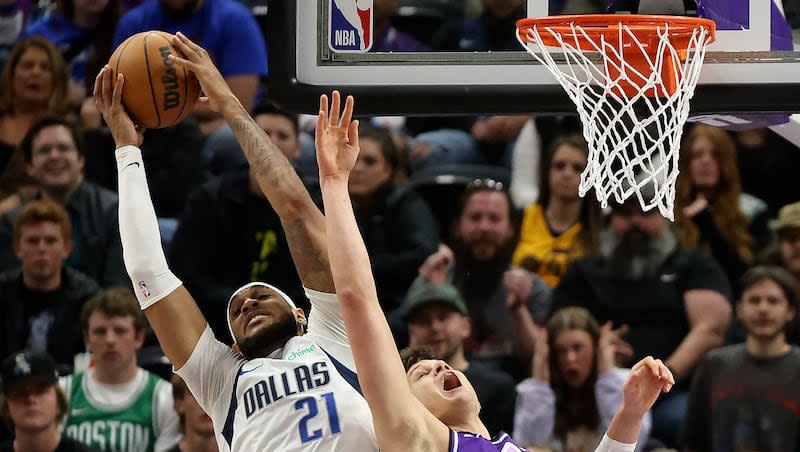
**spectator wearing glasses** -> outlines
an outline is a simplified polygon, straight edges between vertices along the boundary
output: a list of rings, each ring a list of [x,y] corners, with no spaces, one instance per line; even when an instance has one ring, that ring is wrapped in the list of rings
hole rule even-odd
[[[556,139],[545,157],[545,161],[541,168],[539,201],[528,205],[525,209],[520,232],[519,242],[512,258],[512,263],[537,274],[551,286],[555,286],[566,271],[569,263],[586,254],[593,254],[602,219],[599,206],[590,193],[581,198],[578,194],[581,173],[587,167],[588,147],[584,139],[576,133]]]
[[[515,245],[512,207],[509,196],[502,184],[490,179],[478,179],[469,184],[460,202],[459,212],[455,218],[450,239],[453,249],[441,243],[437,252],[429,256],[419,269],[419,276],[415,284],[451,282],[458,289],[467,306],[472,324],[472,335],[464,341],[466,354],[473,360],[484,362],[518,377],[523,376],[523,368],[530,358],[532,351],[530,336],[524,333],[524,318],[542,322],[549,311],[550,287],[534,274],[524,269],[511,267],[511,258]]]

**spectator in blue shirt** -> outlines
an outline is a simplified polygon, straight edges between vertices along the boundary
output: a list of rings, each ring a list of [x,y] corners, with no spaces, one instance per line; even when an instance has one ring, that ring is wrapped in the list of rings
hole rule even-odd
[[[241,3],[231,0],[148,0],[126,13],[119,21],[114,39],[114,48],[136,33],[151,30],[159,30],[171,33],[181,32],[208,51],[233,92],[247,109],[251,110],[255,105],[261,77],[267,76],[267,51],[265,41],[257,22],[250,12]],[[194,111],[204,133],[208,135],[225,123],[220,115],[207,108],[199,108]]]

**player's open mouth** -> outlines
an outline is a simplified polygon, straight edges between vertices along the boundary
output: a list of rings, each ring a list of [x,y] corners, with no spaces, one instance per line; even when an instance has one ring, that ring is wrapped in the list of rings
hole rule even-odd
[[[462,386],[461,382],[457,375],[452,372],[447,372],[443,378],[443,391],[451,391],[458,388]]]

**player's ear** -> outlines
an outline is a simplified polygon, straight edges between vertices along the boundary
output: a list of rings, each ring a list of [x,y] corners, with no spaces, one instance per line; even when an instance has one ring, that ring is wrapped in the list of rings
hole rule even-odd
[[[304,312],[302,308],[296,308],[294,311],[295,318],[297,325],[298,334],[302,334],[305,332],[307,325],[307,320]]]
[[[234,352],[240,354],[241,354],[240,348],[239,347],[237,343],[234,343],[231,347]]]

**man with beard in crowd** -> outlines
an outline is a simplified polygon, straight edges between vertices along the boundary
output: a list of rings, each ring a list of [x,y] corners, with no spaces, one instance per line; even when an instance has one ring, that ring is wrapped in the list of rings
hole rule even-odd
[[[512,207],[509,196],[500,182],[479,178],[468,185],[462,198],[460,211],[456,218],[451,239],[453,250],[442,244],[437,252],[428,257],[419,270],[419,275],[409,292],[422,283],[452,283],[459,291],[467,306],[472,324],[472,335],[464,341],[465,352],[470,359],[486,363],[520,378],[524,377],[533,348],[522,320],[521,312],[537,321],[543,322],[549,312],[550,287],[536,275],[523,269],[510,267],[511,257],[515,246],[512,219]]]
[[[653,408],[653,437],[675,448],[679,427],[686,409],[688,384],[693,369],[708,351],[723,344],[731,315],[731,289],[724,273],[712,257],[698,249],[679,249],[676,236],[669,224],[655,209],[644,212],[635,197],[620,205],[613,205],[609,230],[604,231],[598,256],[586,257],[572,263],[552,295],[552,311],[571,305],[587,308],[601,324],[610,320],[615,327],[627,325],[628,332],[626,338],[633,350],[633,359],[620,365],[633,363],[648,355],[664,361],[675,377],[676,385],[667,396],[659,400]]]
[[[146,0],[140,5],[127,12],[119,21],[114,38],[115,49],[127,38],[137,33],[152,30],[158,30],[173,33],[180,31],[209,52],[227,83],[246,110],[251,111],[256,104],[261,78],[267,75],[267,51],[264,37],[254,16],[239,1],[223,0]],[[193,113],[199,122],[204,135],[209,135],[225,124],[222,115],[205,106],[198,106]]]

